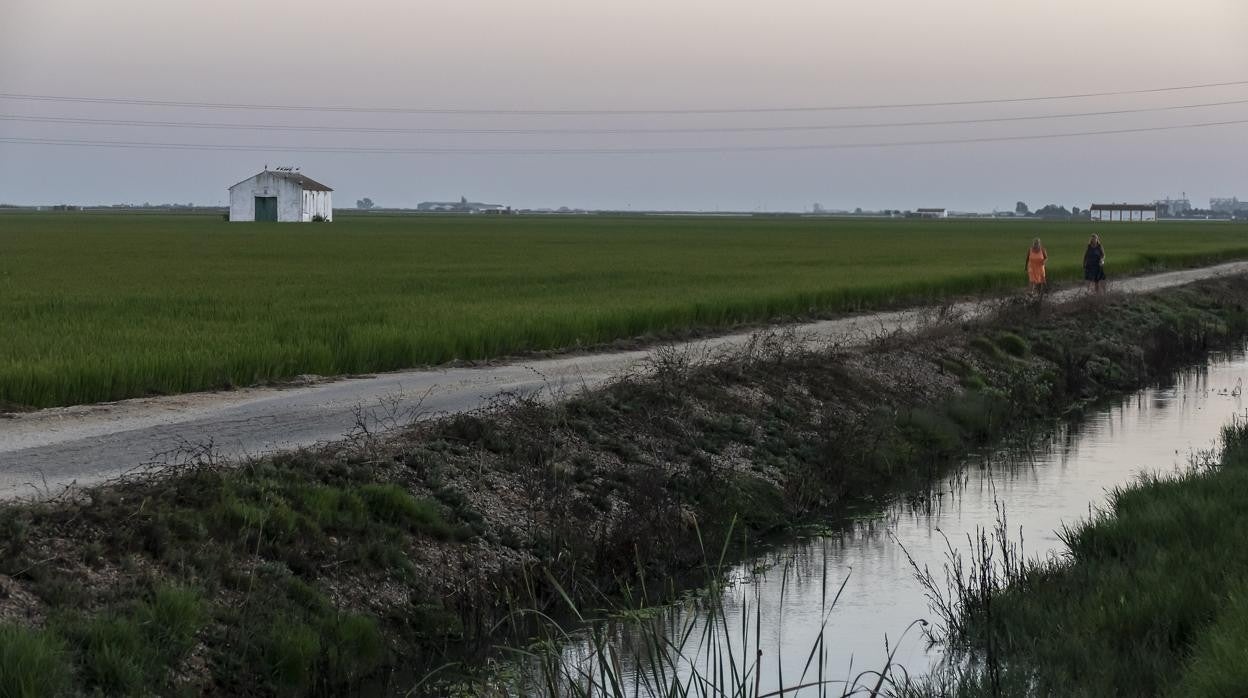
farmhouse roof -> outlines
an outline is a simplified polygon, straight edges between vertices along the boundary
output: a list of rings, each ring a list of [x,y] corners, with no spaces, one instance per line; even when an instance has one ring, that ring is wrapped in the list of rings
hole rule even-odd
[[[299,172],[279,170],[264,170],[233,185],[228,189],[232,189],[242,183],[262,174],[270,174],[274,176],[282,178],[295,183],[305,190],[312,191],[333,191],[333,189],[310,178]]]
[[[297,184],[305,190],[318,191],[332,191],[332,189],[298,172],[282,171],[273,171],[272,174]]]

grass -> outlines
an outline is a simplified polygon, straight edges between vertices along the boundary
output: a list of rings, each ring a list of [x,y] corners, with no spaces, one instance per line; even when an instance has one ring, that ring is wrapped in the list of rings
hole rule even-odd
[[[168,672],[179,664],[194,645],[196,636],[206,619],[200,593],[193,589],[171,585],[161,585],[156,588],[147,599],[92,615],[83,614],[75,610],[64,610],[52,623],[47,633],[73,647],[85,682],[110,695],[141,695],[147,687],[166,684]]]
[[[1078,277],[1083,245],[1093,229],[1107,236],[1112,276],[1156,267],[1248,256],[1242,225],[1175,223],[1111,228],[1076,223],[963,221],[834,221],[794,218],[522,217],[342,217],[330,226],[228,225],[218,217],[47,213],[0,215],[0,405],[42,407],[256,384],[303,374],[340,375],[596,344],[618,339],[904,302],[946,295],[1021,287],[1021,251],[1038,234],[1051,252],[1050,276],[1059,281]]]
[[[1062,559],[1016,563],[984,562],[984,555],[973,555],[970,567],[960,570],[955,617],[947,617],[953,641],[982,662],[974,669],[924,688],[928,695],[957,696],[1007,695],[1122,696],[1242,696],[1248,683],[1248,554],[1243,543],[1248,537],[1248,420],[1237,420],[1223,430],[1224,451],[1220,463],[1198,465],[1177,476],[1144,476],[1138,484],[1113,491],[1108,509],[1061,533],[1069,553]],[[986,544],[1004,552],[1003,531]]]
[[[69,686],[69,665],[65,646],[57,637],[45,631],[7,624],[0,624],[0,698],[41,698],[58,695]]]
[[[0,625],[0,696],[55,695],[43,678],[49,665],[56,667],[56,680],[90,694],[121,695],[178,694],[176,678],[197,646],[203,645],[225,694],[334,695],[355,690],[390,658],[379,618],[369,612],[337,607],[317,578],[322,570],[346,567],[352,575],[338,584],[338,590],[411,578],[410,550],[426,536],[438,540],[466,535],[446,522],[438,506],[394,484],[365,480],[365,474],[296,459],[233,470],[201,466],[158,484],[101,493],[92,505],[73,514],[61,506],[3,507],[4,528],[14,534],[0,557],[0,573],[31,585],[50,620],[40,632]],[[89,555],[56,555],[39,561],[28,557],[59,529]],[[82,583],[84,578],[109,571],[120,580],[103,588]],[[356,591],[358,603],[367,606],[367,592]],[[425,592],[412,588],[410,598],[418,601]],[[203,681],[202,667],[192,670],[194,680]]]

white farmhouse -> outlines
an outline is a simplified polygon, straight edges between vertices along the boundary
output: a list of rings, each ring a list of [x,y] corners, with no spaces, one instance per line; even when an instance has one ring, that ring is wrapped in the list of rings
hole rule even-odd
[[[332,189],[309,178],[293,168],[278,168],[270,171],[266,166],[265,170],[230,187],[230,221],[285,222],[310,222],[318,215],[328,222],[333,216],[331,196]]]

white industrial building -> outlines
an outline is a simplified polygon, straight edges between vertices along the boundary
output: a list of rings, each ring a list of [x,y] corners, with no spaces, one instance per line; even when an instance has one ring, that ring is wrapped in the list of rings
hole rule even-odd
[[[230,206],[229,221],[237,222],[312,222],[317,216],[326,221],[332,221],[333,212],[331,195],[332,189],[304,175],[294,168],[287,167],[270,170],[266,166],[265,170],[230,187]]]
[[[1241,201],[1234,196],[1229,198],[1211,198],[1209,209],[1215,213],[1229,214],[1234,215],[1243,212],[1248,211],[1248,201]]]
[[[1100,204],[1092,203],[1089,209],[1090,220],[1094,222],[1157,222],[1158,205],[1154,204]]]
[[[1168,198],[1155,201],[1158,216],[1166,216],[1175,217],[1189,215],[1192,211],[1192,206],[1188,198],[1185,195],[1183,198],[1173,199]]]

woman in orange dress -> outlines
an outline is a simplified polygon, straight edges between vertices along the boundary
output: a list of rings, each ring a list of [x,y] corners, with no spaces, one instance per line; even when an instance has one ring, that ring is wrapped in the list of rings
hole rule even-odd
[[[1032,292],[1043,293],[1046,282],[1046,271],[1045,266],[1047,259],[1047,252],[1042,245],[1040,238],[1035,238],[1029,250],[1026,262],[1026,268]]]

